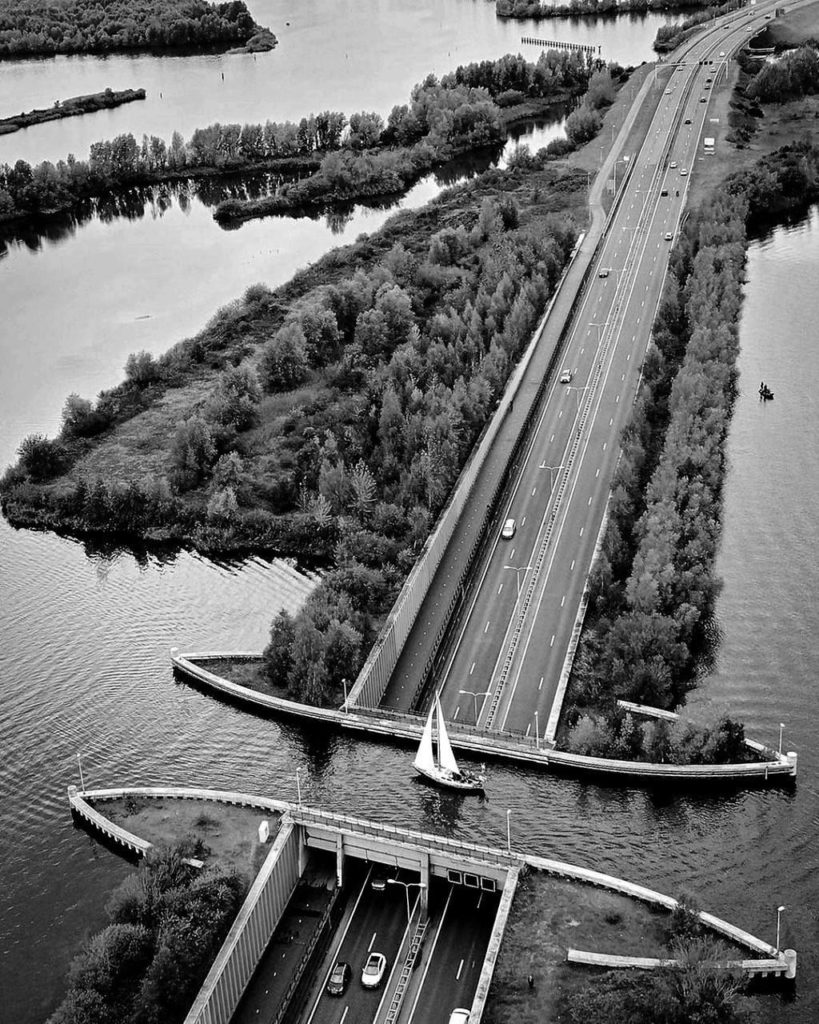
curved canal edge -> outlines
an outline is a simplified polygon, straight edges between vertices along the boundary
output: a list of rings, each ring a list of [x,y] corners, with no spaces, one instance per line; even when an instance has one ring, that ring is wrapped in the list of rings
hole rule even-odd
[[[598,758],[545,748],[534,738],[499,731],[490,734],[452,722],[449,734],[453,747],[476,756],[522,763],[538,767],[622,777],[645,782],[700,782],[709,781],[771,783],[791,782],[796,778],[798,757],[796,752],[779,753],[756,741],[746,740],[746,744],[755,756],[767,759],[739,764],[675,765]],[[383,709],[352,708],[345,702],[340,710],[317,707],[268,695],[233,682],[208,670],[205,666],[210,662],[232,660],[238,663],[260,661],[263,655],[246,652],[210,652],[182,653],[175,647],[170,650],[174,670],[201,688],[217,694],[245,708],[283,715],[368,735],[371,739],[386,738],[394,741],[418,743],[423,730],[423,720],[417,716],[397,714]]]
[[[348,857],[399,864],[420,872],[422,918],[427,906],[423,897],[434,874],[455,883],[501,894],[482,970],[474,994],[470,1019],[481,1021],[511,905],[521,873],[528,870],[604,889],[670,912],[680,906],[674,898],[615,876],[559,861],[428,834],[255,795],[238,792],[188,787],[143,787],[85,790],[68,786],[69,805],[75,818],[144,856],[152,845],[114,824],[90,803],[129,798],[178,798],[256,807],[280,815],[280,829],[243,905],[187,1017],[186,1024],[221,1024],[229,1019],[248,986],[307,863],[307,848],[321,849],[335,856],[336,885],[343,885]],[[746,976],[775,977],[792,982],[796,975],[797,953],[794,949],[780,950],[750,933],[714,915],[699,910],[700,923],[751,954],[749,958],[719,961],[716,966],[742,971]],[[590,952],[567,948],[566,962],[604,968],[654,969],[676,963],[671,959]]]

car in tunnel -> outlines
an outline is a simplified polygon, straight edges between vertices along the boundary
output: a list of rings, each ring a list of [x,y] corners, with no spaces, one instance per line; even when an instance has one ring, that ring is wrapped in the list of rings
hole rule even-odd
[[[362,970],[361,981],[362,986],[370,989],[374,989],[380,986],[384,978],[387,965],[387,960],[384,954],[377,952],[371,952]]]
[[[339,996],[343,995],[350,980],[352,971],[348,962],[339,961],[335,965],[332,971],[326,987],[327,993],[334,996]]]

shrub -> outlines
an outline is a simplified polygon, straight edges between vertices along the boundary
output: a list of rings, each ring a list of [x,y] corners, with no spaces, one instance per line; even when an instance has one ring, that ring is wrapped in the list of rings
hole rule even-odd
[[[274,337],[264,346],[259,367],[259,376],[266,391],[277,392],[289,390],[304,382],[308,375],[307,343],[304,333],[299,324],[291,322],[280,329]]]
[[[129,355],[124,368],[126,380],[141,389],[157,379],[159,372],[158,366],[151,354],[144,350]]]
[[[40,482],[56,476],[62,469],[65,463],[65,449],[57,440],[51,440],[40,434],[33,434],[25,438],[18,449],[19,465],[23,472],[33,481]]]
[[[581,106],[575,110],[568,116],[566,124],[566,133],[569,140],[575,147],[582,145],[596,136],[602,125],[602,117],[597,111],[585,106]]]

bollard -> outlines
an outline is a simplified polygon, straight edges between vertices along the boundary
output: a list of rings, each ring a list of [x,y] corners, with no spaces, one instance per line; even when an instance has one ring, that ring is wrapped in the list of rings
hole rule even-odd
[[[796,778],[797,772],[798,753],[795,751],[788,751],[785,757],[786,761],[790,763],[791,767],[791,776]]]
[[[793,949],[785,949],[782,955],[787,967],[785,977],[789,980],[795,980],[797,963],[797,952]]]

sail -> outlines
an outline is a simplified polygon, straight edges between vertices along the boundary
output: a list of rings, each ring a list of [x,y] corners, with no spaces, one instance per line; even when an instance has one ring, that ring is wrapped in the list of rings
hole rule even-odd
[[[440,766],[448,771],[458,773],[459,769],[451,747],[447,733],[439,698],[436,694],[435,705],[437,710],[438,722],[438,758]]]
[[[430,711],[423,733],[421,741],[415,758],[414,765],[418,770],[427,772],[435,769],[435,763],[432,742],[432,723],[434,711],[434,706]]]

